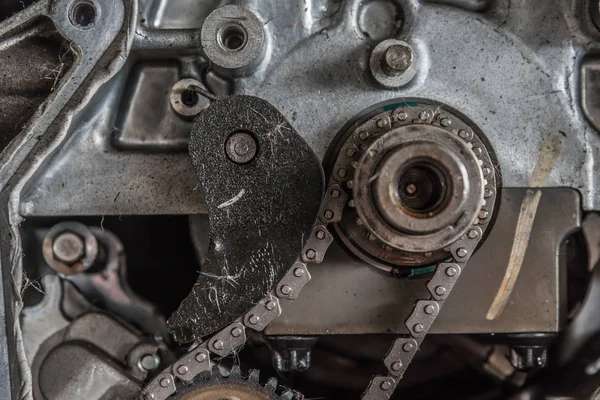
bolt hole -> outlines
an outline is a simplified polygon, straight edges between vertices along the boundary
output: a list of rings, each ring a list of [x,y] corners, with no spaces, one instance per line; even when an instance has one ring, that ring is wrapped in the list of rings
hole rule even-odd
[[[188,88],[181,93],[181,102],[187,107],[193,107],[197,105],[199,101],[199,97],[197,92]]]
[[[82,28],[89,28],[94,25],[97,15],[97,11],[93,3],[86,1],[76,2],[71,8],[70,17],[71,22],[74,26]]]
[[[225,27],[220,31],[218,37],[220,45],[225,49],[231,51],[236,51],[242,49],[246,45],[247,39],[247,34],[245,29],[241,26],[236,24],[232,24]]]
[[[433,216],[443,209],[447,201],[448,185],[445,175],[434,166],[427,163],[423,163],[419,162],[411,165],[402,172],[399,177],[397,186],[398,190],[398,198],[405,211],[418,218],[427,218]]]

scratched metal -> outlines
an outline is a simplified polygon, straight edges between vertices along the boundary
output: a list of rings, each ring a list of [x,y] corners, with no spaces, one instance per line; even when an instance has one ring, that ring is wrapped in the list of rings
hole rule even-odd
[[[248,311],[274,287],[291,267],[310,235],[318,214],[323,191],[324,177],[319,161],[311,149],[277,110],[264,100],[249,96],[233,96],[211,104],[195,121],[190,142],[190,152],[194,169],[199,177],[205,197],[209,218],[210,249],[197,282],[192,291],[168,321],[168,327],[178,341],[187,342],[205,336],[230,323]],[[240,164],[231,161],[225,151],[228,138],[235,132],[245,132],[254,136],[259,152],[251,162]]]

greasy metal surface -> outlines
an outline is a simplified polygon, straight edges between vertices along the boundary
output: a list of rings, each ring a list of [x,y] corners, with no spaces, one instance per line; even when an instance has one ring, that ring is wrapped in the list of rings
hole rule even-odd
[[[545,217],[535,220],[531,239],[522,270],[509,303],[498,319],[492,321],[486,320],[486,314],[504,274],[524,189],[502,189],[497,219],[487,239],[469,261],[440,314],[432,326],[431,333],[547,332],[559,331],[564,321],[564,267],[560,265],[559,245],[564,236],[580,225],[579,197],[576,191],[568,189],[543,189],[538,212]],[[292,334],[297,335],[380,333],[406,333],[405,321],[412,309],[416,298],[427,298],[424,280],[390,279],[350,257],[335,242],[329,250],[323,263],[311,268],[312,279],[295,302],[282,304],[282,315],[267,326],[266,333],[276,335]],[[343,309],[337,306],[344,303]]]
[[[323,189],[323,173],[317,158],[304,141],[274,107],[263,100],[248,96],[234,96],[212,103],[195,121],[190,146],[190,152],[194,168],[200,179],[208,209],[211,246],[201,273],[190,294],[169,319],[168,326],[177,341],[188,342],[206,335],[230,323],[245,313],[270,291],[292,265],[310,234],[318,215]],[[259,152],[251,162],[242,164],[231,161],[224,150],[231,135],[241,131],[253,136]]]
[[[525,187],[545,138],[552,131],[563,131],[569,140],[546,186],[572,186],[581,191],[584,209],[600,208],[600,195],[593,177],[598,171],[600,139],[585,120],[578,105],[578,64],[585,52],[593,47],[597,29],[585,18],[587,10],[579,0],[528,1],[452,0],[421,2],[401,0],[405,21],[386,34],[398,33],[413,40],[419,70],[411,84],[399,90],[383,90],[370,75],[367,59],[376,42],[365,37],[364,7],[356,0],[340,4],[331,0],[313,0],[298,8],[294,2],[245,0],[237,4],[253,10],[265,25],[268,46],[262,66],[254,75],[236,80],[235,92],[260,96],[277,106],[309,143],[319,157],[323,157],[335,133],[358,112],[378,102],[401,97],[419,96],[441,101],[465,113],[486,133],[497,153],[505,187]],[[27,215],[87,215],[95,212],[107,214],[190,213],[207,212],[197,190],[197,178],[180,166],[187,164],[187,157],[170,154],[131,154],[114,152],[106,138],[113,129],[112,123],[120,95],[129,87],[122,76],[114,79],[87,110],[85,120],[96,122],[78,132],[86,145],[68,146],[58,155],[54,166],[37,176],[24,196],[21,212]],[[183,31],[155,31],[156,35],[147,35],[142,29],[135,35],[136,43],[144,43],[133,56],[148,56],[148,48],[158,47],[151,55],[174,57],[172,49],[199,53],[198,29],[217,2],[207,1],[202,8],[186,1],[145,1],[140,9],[147,28],[196,28]],[[139,178],[134,183],[117,173],[126,169]],[[201,59],[191,63],[198,71],[209,66]],[[398,6],[394,3],[382,1],[384,11]],[[282,88],[294,88],[292,97]],[[175,138],[180,147],[182,136]],[[70,177],[66,182],[59,177]]]

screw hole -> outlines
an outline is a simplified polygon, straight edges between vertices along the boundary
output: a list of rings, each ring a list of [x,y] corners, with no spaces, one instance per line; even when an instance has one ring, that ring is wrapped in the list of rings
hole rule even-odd
[[[225,27],[220,31],[218,35],[219,43],[224,49],[231,51],[236,51],[242,49],[246,45],[247,39],[247,34],[245,30],[242,26],[236,24],[232,24]]]
[[[74,26],[86,29],[92,27],[95,23],[97,12],[96,8],[92,2],[86,1],[79,1],[74,4],[71,8],[70,17],[71,22]]]
[[[193,107],[197,105],[199,101],[199,97],[197,92],[188,88],[181,93],[181,102],[187,107]]]

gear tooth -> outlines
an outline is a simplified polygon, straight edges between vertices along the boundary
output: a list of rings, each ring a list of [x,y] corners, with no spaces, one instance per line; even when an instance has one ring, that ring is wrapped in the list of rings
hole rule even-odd
[[[252,369],[254,370],[250,370],[248,380],[251,381],[258,383],[260,378],[260,373],[258,370]]]
[[[241,370],[239,366],[240,365],[233,365],[231,369],[230,374],[229,376],[235,378],[240,378],[241,376]]]
[[[272,377],[266,382],[265,386],[265,389],[272,393],[275,392],[278,386],[278,381],[276,378]]]

